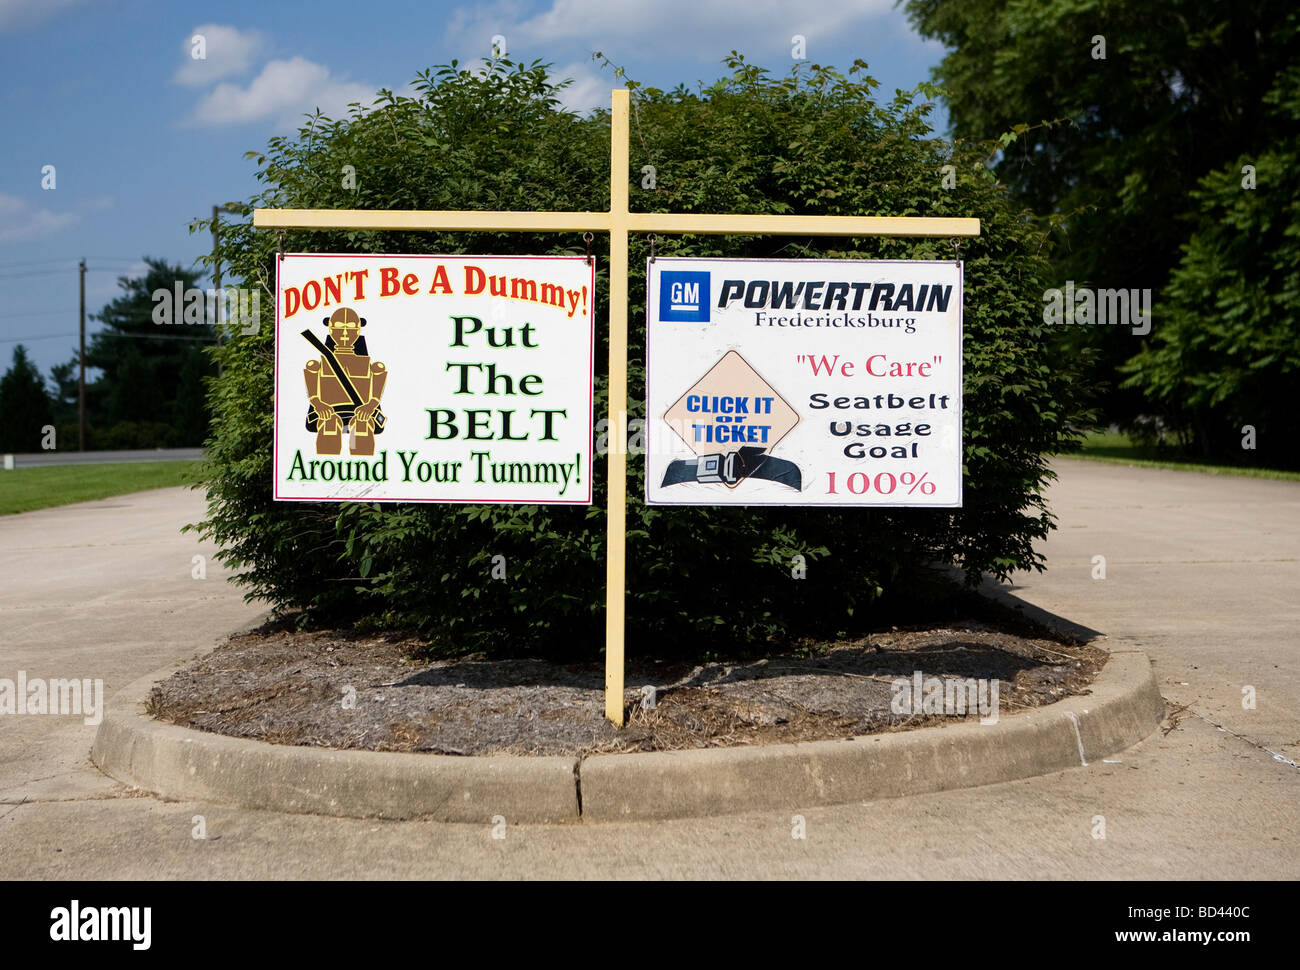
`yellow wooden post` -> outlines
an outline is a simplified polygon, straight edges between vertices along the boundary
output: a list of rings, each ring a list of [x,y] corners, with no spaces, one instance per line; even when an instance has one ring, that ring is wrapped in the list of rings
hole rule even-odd
[[[969,237],[980,235],[980,220],[971,218],[924,217],[629,213],[629,92],[623,88],[612,91],[611,108],[610,203],[609,212],[560,212],[270,209],[254,209],[253,225],[258,228],[466,231],[608,231],[610,235],[609,297],[609,378],[607,476],[606,715],[616,726],[623,726],[626,553],[627,358],[628,354],[627,317],[628,237],[629,231],[712,234],[937,237]]]
[[[627,358],[628,354],[627,313],[629,158],[629,93],[625,88],[612,91],[611,113],[610,188],[609,343],[607,485],[606,590],[606,654],[605,703],[606,717],[620,728],[624,723],[624,658],[626,555]]]

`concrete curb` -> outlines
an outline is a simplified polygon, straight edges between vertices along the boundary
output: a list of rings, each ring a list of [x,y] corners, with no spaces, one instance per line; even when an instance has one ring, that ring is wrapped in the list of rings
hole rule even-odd
[[[274,745],[187,729],[154,721],[143,710],[153,683],[171,673],[171,668],[134,682],[109,705],[93,746],[92,760],[109,776],[175,800],[199,800],[281,812],[485,823],[498,814],[510,822],[605,821],[692,817],[756,811],[784,811],[1005,782],[1084,765],[1131,746],[1148,735],[1164,717],[1164,704],[1144,652],[1113,653],[1087,694],[985,725],[971,722],[838,741],[587,757],[468,757],[338,750]]]
[[[1091,694],[1072,698],[987,725],[971,722],[834,741],[770,746],[588,757],[580,766],[585,820],[656,819],[758,811],[781,811],[919,794],[1009,781],[1081,766],[1132,745],[1149,734],[1164,717],[1164,705],[1145,653],[1113,653],[1093,685]]]
[[[552,822],[574,820],[580,815],[575,778],[578,760],[572,757],[463,757],[443,755],[342,750],[272,744],[193,730],[156,721],[145,713],[145,703],[154,684],[174,671],[169,667],[128,685],[108,706],[91,752],[92,761],[109,776],[173,800],[197,800],[279,812],[396,819],[426,817],[441,821],[488,823],[497,814],[512,822]]]

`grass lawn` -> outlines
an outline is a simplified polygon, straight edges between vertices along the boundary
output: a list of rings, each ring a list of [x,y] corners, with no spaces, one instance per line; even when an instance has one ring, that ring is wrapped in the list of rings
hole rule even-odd
[[[0,470],[0,515],[9,514],[97,499],[145,490],[189,484],[197,468],[197,461],[172,461],[43,466]]]
[[[1082,451],[1060,456],[1068,458],[1079,458],[1112,463],[1217,474],[1232,475],[1291,481],[1300,481],[1300,472],[1246,466],[1202,464],[1192,459],[1182,459],[1159,454],[1153,450],[1136,445],[1123,434],[1116,432],[1094,432],[1083,440]]]

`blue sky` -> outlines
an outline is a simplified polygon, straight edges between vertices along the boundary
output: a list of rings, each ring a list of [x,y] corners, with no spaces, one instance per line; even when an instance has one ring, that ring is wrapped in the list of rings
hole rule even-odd
[[[504,35],[510,59],[551,61],[560,75],[574,77],[569,106],[581,110],[608,104],[609,90],[621,83],[591,58],[598,49],[642,83],[662,87],[713,81],[725,70],[720,60],[734,47],[749,60],[784,74],[791,64],[791,37],[805,36],[807,60],[846,69],[856,56],[866,60],[886,97],[928,78],[944,49],[915,35],[892,0],[826,0],[793,6],[786,0],[507,0],[485,3],[240,2],[199,3],[152,0],[0,0],[0,61],[6,68],[0,99],[0,302],[0,372],[7,368],[18,337],[44,372],[75,354],[78,304],[76,261],[87,258],[87,313],[96,312],[117,293],[117,276],[140,271],[145,254],[188,265],[211,247],[207,233],[189,234],[189,220],[210,214],[212,204],[248,198],[257,188],[245,151],[263,148],[272,135],[289,133],[314,106],[335,115],[350,101],[368,102],[381,86],[401,91],[420,69],[451,61],[473,62],[490,52],[493,35]],[[205,58],[192,58],[193,35],[204,35]],[[42,189],[42,170],[54,165],[55,188]]]

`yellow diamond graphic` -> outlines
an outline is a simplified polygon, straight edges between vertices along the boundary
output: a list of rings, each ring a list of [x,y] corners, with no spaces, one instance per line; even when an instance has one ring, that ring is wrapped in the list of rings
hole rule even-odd
[[[767,454],[800,422],[797,413],[778,393],[740,354],[733,350],[728,352],[664,414],[663,418],[697,456],[718,455],[726,456],[744,447],[762,448]],[[738,482],[727,483],[731,489],[738,486]]]

